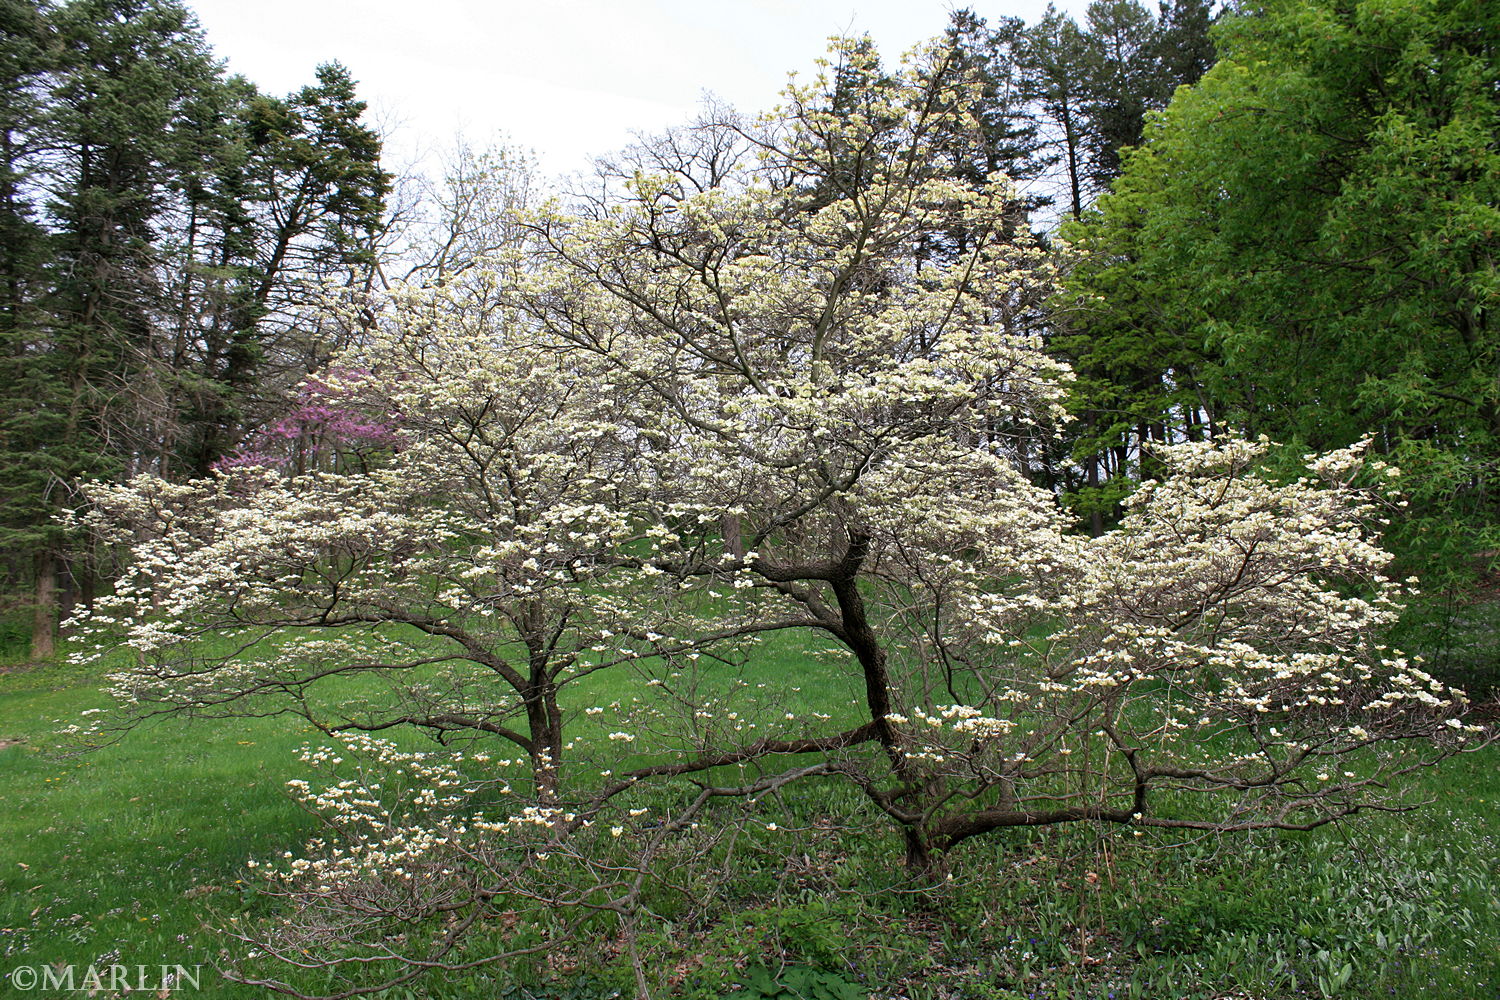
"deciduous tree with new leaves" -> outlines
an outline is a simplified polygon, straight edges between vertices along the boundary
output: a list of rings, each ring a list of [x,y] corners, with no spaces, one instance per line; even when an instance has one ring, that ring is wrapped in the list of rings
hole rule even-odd
[[[92,523],[132,549],[134,570],[94,624],[103,639],[123,632],[138,659],[114,678],[126,713],[301,712],[336,741],[306,757],[329,776],[296,792],[330,824],[302,855],[268,862],[270,888],[289,897],[285,921],[247,936],[272,954],[347,977],[326,992],[347,997],[433,970],[498,961],[564,941],[596,913],[637,926],[643,884],[698,869],[764,794],[813,781],[850,782],[900,834],[916,878],[957,865],[961,844],[997,829],[1078,821],[1202,831],[1309,828],[1365,810],[1404,808],[1398,776],[1462,746],[1461,698],[1380,641],[1401,597],[1376,537],[1393,472],[1352,449],[1308,458],[1304,476],[1288,481],[1261,471],[1262,443],[1235,440],[1162,449],[1163,478],[1138,490],[1120,527],[1095,539],[1072,534],[1055,498],[1017,471],[1014,429],[1054,426],[1067,370],[1042,351],[1035,325],[1056,264],[1007,225],[1008,191],[941,175],[932,150],[968,128],[963,75],[936,71],[940,46],[889,75],[853,116],[836,112],[826,82],[792,89],[782,114],[701,134],[709,148],[744,147],[736,167],[698,185],[685,136],[603,203],[534,212],[501,301],[476,316],[461,288],[393,296],[368,343],[341,360],[343,398],[396,427],[390,453],[364,471],[293,476],[248,467],[180,487],[148,479],[97,494]],[[834,664],[784,679],[784,691],[736,695],[732,665],[768,633],[793,633]],[[827,704],[802,718],[775,701],[811,678],[828,683]],[[517,899],[551,903],[553,923],[496,932]],[[377,735],[404,726],[430,732],[440,746],[418,753]],[[578,680],[610,672],[627,695],[604,706]],[[962,253],[932,256],[932,239],[963,227]],[[856,45],[840,51],[845,79],[873,54]],[[296,994],[297,984],[259,974],[253,981]]]
[[[1411,507],[1394,521],[1387,541],[1409,567],[1422,569],[1434,593],[1465,586],[1493,559],[1497,541],[1497,458],[1500,454],[1500,387],[1495,377],[1500,165],[1494,126],[1500,111],[1500,7],[1463,0],[1416,4],[1256,1],[1225,20],[1215,35],[1224,57],[1199,83],[1177,94],[1090,218],[1068,232],[1085,256],[1068,282],[1073,336],[1065,347],[1091,377],[1080,404],[1116,414],[1090,448],[1126,453],[1155,438],[1238,427],[1311,449],[1342,447],[1373,433],[1378,450],[1405,469]],[[1450,636],[1427,636],[1430,649],[1451,644]]]

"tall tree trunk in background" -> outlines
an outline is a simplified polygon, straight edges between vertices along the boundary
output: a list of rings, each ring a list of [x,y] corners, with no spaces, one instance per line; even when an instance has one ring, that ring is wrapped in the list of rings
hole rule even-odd
[[[43,548],[35,555],[35,588],[32,637],[30,657],[34,660],[51,659],[55,654],[56,642],[57,603],[56,596],[56,556],[50,548]]]
[[[1104,523],[1102,511],[1097,508],[1098,501],[1097,492],[1100,485],[1099,466],[1099,457],[1091,454],[1086,460],[1087,472],[1087,483],[1093,494],[1093,508],[1090,513],[1090,533],[1092,537],[1100,537],[1104,532]]]

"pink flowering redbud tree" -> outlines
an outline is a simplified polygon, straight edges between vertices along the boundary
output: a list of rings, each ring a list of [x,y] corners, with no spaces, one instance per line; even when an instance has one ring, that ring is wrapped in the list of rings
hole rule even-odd
[[[393,413],[370,412],[361,383],[371,375],[367,371],[338,368],[308,378],[298,390],[295,404],[275,422],[256,433],[247,443],[214,464],[215,471],[248,467],[270,468],[301,473],[314,469],[338,470],[345,467],[363,468],[397,444],[396,427],[400,415]]]

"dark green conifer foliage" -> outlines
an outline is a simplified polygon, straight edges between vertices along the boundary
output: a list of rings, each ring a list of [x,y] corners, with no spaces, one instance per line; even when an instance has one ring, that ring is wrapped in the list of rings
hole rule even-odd
[[[365,282],[372,272],[371,242],[382,221],[389,178],[379,167],[380,139],[365,124],[350,74],[337,64],[319,68],[317,82],[282,101],[262,96],[244,79],[226,79],[190,12],[175,0],[0,0],[0,404],[0,567],[10,588],[27,581],[35,587],[34,656],[50,656],[59,599],[88,598],[93,570],[57,521],[78,479],[119,477],[147,469],[168,476],[201,474],[230,449],[295,368],[307,369],[296,342],[300,281]]]
[[[188,14],[178,6],[146,0],[78,0],[55,9],[32,6],[29,19],[48,54],[28,132],[40,150],[26,181],[41,232],[22,238],[20,258],[29,282],[18,309],[26,315],[20,350],[11,350],[15,374],[4,440],[5,548],[32,553],[36,586],[35,655],[50,655],[55,576],[65,555],[63,532],[53,519],[78,478],[118,476],[140,458],[131,387],[145,370],[161,304],[161,288],[154,250],[171,177],[178,168],[177,124],[184,101],[216,82],[217,69]]]
[[[1048,201],[1031,186],[1054,163],[1041,134],[1041,124],[1033,106],[1032,88],[1023,63],[1024,22],[1016,18],[1000,18],[991,25],[967,8],[951,14],[950,23],[940,40],[952,54],[947,67],[956,75],[968,75],[977,82],[977,92],[968,109],[978,122],[974,134],[954,134],[940,145],[950,161],[945,169],[957,178],[979,186],[995,173],[1002,172],[1023,190],[1017,200],[1016,226],[1024,226],[1028,216]]]

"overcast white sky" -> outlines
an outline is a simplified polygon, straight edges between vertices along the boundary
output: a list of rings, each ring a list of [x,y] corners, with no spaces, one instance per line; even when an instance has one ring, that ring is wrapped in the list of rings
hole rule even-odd
[[[770,107],[792,69],[810,73],[830,34],[868,32],[889,63],[913,44],[941,32],[953,7],[972,6],[982,17],[1020,16],[1029,23],[1042,16],[1046,0],[762,0],[189,0],[219,57],[268,92],[284,94],[312,81],[315,65],[336,59],[349,67],[381,124],[395,128],[388,146],[393,165],[440,154],[461,131],[473,145],[486,145],[502,133],[511,143],[533,149],[548,174],[584,168],[589,157],[622,147],[633,131],[651,132],[685,121],[708,91],[749,112]],[[1080,16],[1087,0],[1065,0],[1057,5]]]

